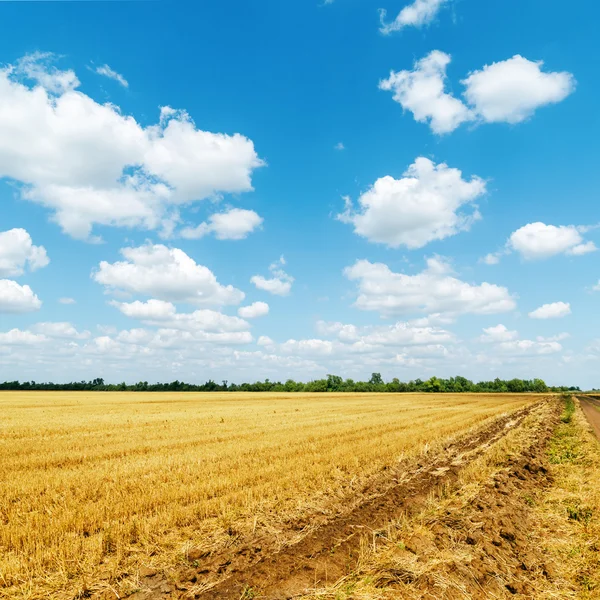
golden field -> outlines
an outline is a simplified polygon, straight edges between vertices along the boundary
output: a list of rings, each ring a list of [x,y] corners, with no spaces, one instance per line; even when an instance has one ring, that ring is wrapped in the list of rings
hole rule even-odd
[[[262,532],[275,536],[287,521],[330,510],[352,494],[352,490],[385,467],[440,444],[499,414],[519,409],[537,397],[522,395],[311,394],[0,392],[0,598],[74,598],[98,581],[117,582],[124,573],[133,578],[141,566],[169,569],[183,559],[190,549],[220,549]]]

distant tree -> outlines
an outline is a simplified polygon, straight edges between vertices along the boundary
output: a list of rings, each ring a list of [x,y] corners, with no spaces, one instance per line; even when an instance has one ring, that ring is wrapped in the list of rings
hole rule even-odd
[[[372,373],[369,383],[372,385],[381,385],[384,383],[382,377],[380,373]]]

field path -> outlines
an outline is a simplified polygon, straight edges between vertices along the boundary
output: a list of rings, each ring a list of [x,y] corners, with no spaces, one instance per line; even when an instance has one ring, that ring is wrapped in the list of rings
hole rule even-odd
[[[600,398],[593,396],[579,396],[580,403],[583,411],[591,425],[598,439],[600,439]]]
[[[293,598],[319,585],[335,582],[352,570],[356,564],[361,543],[376,541],[378,535],[385,535],[385,528],[390,521],[406,513],[410,514],[422,507],[428,495],[439,486],[455,483],[458,472],[514,427],[518,426],[537,404],[533,404],[516,412],[500,417],[484,428],[469,436],[448,444],[442,452],[431,457],[423,456],[407,469],[406,465],[386,471],[372,489],[365,493],[363,502],[306,533],[297,543],[279,548],[276,540],[258,539],[249,547],[239,549],[227,556],[213,557],[201,557],[196,567],[181,572],[181,581],[175,585],[152,573],[143,582],[145,589],[130,596],[130,600],[154,600],[170,598],[213,600],[237,600],[256,597],[277,600]]]

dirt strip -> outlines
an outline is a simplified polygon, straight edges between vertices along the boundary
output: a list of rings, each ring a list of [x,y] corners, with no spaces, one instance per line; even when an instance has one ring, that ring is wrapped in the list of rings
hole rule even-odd
[[[176,576],[177,583],[165,579],[159,574],[149,573],[141,579],[142,589],[131,596],[129,600],[191,599],[222,600],[248,598],[289,599],[302,594],[307,590],[336,581],[355,568],[361,541],[366,535],[374,536],[392,520],[403,514],[413,514],[421,508],[428,496],[441,485],[452,485],[457,480],[458,472],[513,428],[518,426],[536,405],[532,405],[514,413],[501,417],[482,429],[445,447],[443,451],[433,457],[425,456],[387,471],[373,489],[366,491],[364,502],[309,531],[298,543],[281,548],[278,540],[256,539],[251,545],[237,549],[227,556],[190,556],[190,567],[180,571]]]
[[[600,397],[594,396],[578,396],[583,412],[590,423],[597,437],[600,439]]]

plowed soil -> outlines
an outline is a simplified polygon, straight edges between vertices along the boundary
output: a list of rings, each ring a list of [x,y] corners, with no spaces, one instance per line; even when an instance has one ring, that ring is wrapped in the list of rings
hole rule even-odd
[[[367,534],[373,536],[399,515],[415,513],[421,509],[429,495],[442,485],[449,486],[456,482],[459,471],[512,429],[518,426],[534,407],[530,406],[508,416],[501,417],[486,427],[469,436],[449,445],[439,455],[422,457],[383,472],[377,480],[357,498],[353,498],[348,511],[328,519],[313,518],[310,523],[291,523],[287,543],[280,539],[258,538],[246,545],[217,556],[190,553],[187,566],[168,579],[152,570],[142,574],[140,590],[128,598],[132,600],[191,599],[224,600],[246,598],[285,599],[300,596],[316,587],[335,582],[355,568],[361,541]],[[513,473],[491,490],[490,497],[483,501],[481,510],[497,511],[496,495],[505,497],[508,489],[531,476],[535,478],[543,477],[545,471],[535,451],[514,465]],[[514,545],[514,535],[524,525],[512,523],[512,509],[509,505],[506,510],[492,517],[500,532],[499,544]],[[538,447],[542,448],[551,430],[550,423],[547,432],[540,437]],[[495,544],[486,550],[497,552],[499,547]],[[476,586],[482,590],[482,582],[474,579]],[[484,570],[486,559],[482,556],[481,566]],[[517,555],[510,564],[521,560]]]

